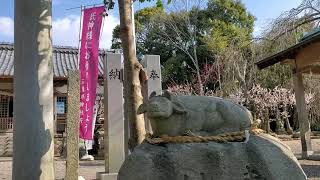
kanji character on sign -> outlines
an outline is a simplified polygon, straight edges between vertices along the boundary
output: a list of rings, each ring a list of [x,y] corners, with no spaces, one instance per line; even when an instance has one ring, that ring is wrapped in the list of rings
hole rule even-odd
[[[92,31],[88,31],[86,35],[86,40],[92,40]]]
[[[117,69],[113,70],[115,69],[111,69],[111,71],[109,73],[109,77],[110,81],[112,79],[119,79],[120,81],[120,70]]]
[[[89,45],[91,45],[91,41],[88,42],[87,40],[85,43],[85,49],[90,49],[93,48]]]
[[[87,60],[89,60],[91,55],[90,56],[90,52],[86,51],[85,58]]]
[[[90,94],[88,92],[86,99],[87,103],[90,99]]]
[[[85,111],[88,112],[89,111],[88,107],[88,103],[86,101],[85,106]]]
[[[87,72],[89,68],[89,62],[87,60],[85,63],[85,68]]]
[[[81,97],[81,99],[85,99],[85,94],[82,94]]]
[[[155,80],[156,79],[160,78],[156,71],[157,70],[152,69],[151,71],[150,78],[151,79]]]
[[[88,130],[88,125],[86,123],[84,127],[85,131],[86,133]]]
[[[86,75],[85,76],[87,80],[89,76],[89,75],[88,71],[86,71]],[[88,81],[87,84],[88,86]],[[87,89],[88,91],[88,88]]]
[[[88,24],[88,30],[91,31],[94,25],[94,21],[90,21]]]
[[[94,21],[96,18],[96,12],[94,12],[90,14],[90,18],[89,21]]]
[[[87,114],[86,119],[87,122],[89,122],[89,114]]]

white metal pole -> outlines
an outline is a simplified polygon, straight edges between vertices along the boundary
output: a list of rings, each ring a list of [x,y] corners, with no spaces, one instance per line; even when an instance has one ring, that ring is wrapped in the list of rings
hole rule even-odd
[[[132,10],[132,18],[131,16],[132,20],[131,18],[132,22],[133,32],[133,38],[134,46],[135,56],[136,54],[136,42],[135,27],[134,12],[134,4],[133,6],[134,2],[132,0],[132,6],[131,4]]]
[[[83,14],[84,6],[81,5],[80,14],[79,30],[79,35],[78,50],[78,60],[77,69],[81,68],[80,67],[80,49],[81,45],[82,31],[82,22]]]

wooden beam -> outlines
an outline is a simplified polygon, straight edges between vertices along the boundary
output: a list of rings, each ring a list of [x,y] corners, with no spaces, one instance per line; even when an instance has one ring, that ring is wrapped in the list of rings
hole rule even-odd
[[[12,77],[5,76],[1,76],[0,78],[0,82],[5,83],[13,83],[13,77],[11,76]]]
[[[295,63],[295,59],[287,59],[285,60],[280,62],[281,65],[291,65]]]
[[[308,116],[306,108],[305,96],[303,82],[303,78],[302,73],[295,73],[297,74],[293,74],[293,78],[295,94],[297,110],[298,114],[299,126],[301,139],[302,153],[302,159],[306,159],[313,153],[311,143],[310,132],[311,134],[310,127],[310,123],[308,119]]]
[[[303,67],[317,63],[319,63],[320,61],[320,42],[319,42],[312,44],[300,50],[296,57],[296,63],[297,69],[303,68]]]
[[[13,96],[13,93],[5,91],[0,91],[0,95],[11,96]]]
[[[297,68],[299,69],[294,69],[293,74],[298,73],[313,74],[320,74],[320,64],[316,63],[314,64],[308,65],[303,67]]]

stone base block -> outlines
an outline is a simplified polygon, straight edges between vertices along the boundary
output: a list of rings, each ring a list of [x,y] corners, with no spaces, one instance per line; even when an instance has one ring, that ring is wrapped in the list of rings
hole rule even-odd
[[[307,159],[312,155],[315,153],[312,151],[303,151],[302,154],[302,159]]]
[[[84,161],[93,161],[94,159],[95,158],[91,155],[83,155],[85,156],[81,157],[81,160]]]
[[[118,173],[112,173],[98,172],[96,175],[96,179],[99,180],[117,180]]]

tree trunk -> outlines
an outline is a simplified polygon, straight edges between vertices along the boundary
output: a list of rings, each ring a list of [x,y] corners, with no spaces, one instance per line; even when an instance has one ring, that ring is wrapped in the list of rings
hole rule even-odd
[[[264,130],[268,133],[270,133],[270,129],[269,114],[269,110],[268,107],[264,114],[264,126],[263,130]]]
[[[196,64],[197,76],[199,92],[199,95],[202,96],[204,95],[204,89],[200,73],[200,69],[198,60],[197,55],[196,45],[193,46],[194,58],[194,62],[195,60],[194,64]]]
[[[134,40],[132,21],[132,0],[119,0],[118,3],[119,7],[120,19],[120,38],[121,38],[124,57],[124,97],[125,103],[124,108],[125,114],[125,118],[129,124],[130,131],[129,148],[131,151],[139,144],[144,140],[145,132],[145,126],[144,119],[143,115],[137,115],[137,110],[139,106],[143,103],[143,98],[141,92],[141,85],[139,77],[140,72],[143,68],[136,58]]]
[[[52,4],[51,0],[15,0],[14,19],[14,48],[15,53],[14,68],[14,116],[13,139],[13,159],[12,180],[50,180],[54,179],[54,138],[53,91],[52,45],[51,34],[52,12]]]
[[[291,126],[288,118],[287,117],[284,119],[287,129],[288,130],[286,130],[288,134],[291,134],[289,135],[293,134],[293,130]]]
[[[277,107],[276,112],[276,133],[278,134],[282,134],[286,132],[284,128],[284,120],[281,116],[281,113],[279,109]]]
[[[286,128],[287,133],[291,135],[292,133],[293,135],[293,130],[290,124],[288,117],[286,117],[288,116],[284,117],[284,121],[287,129]],[[284,112],[288,112],[286,105],[284,108]]]
[[[204,95],[204,90],[202,81],[199,68],[197,68],[197,74],[198,84],[199,88],[198,86],[199,90],[199,95],[202,96]]]
[[[219,62],[219,58],[217,58],[216,63],[217,61],[217,65],[218,69],[217,67],[218,75],[217,74],[218,77],[219,89],[221,92],[222,88],[221,77],[220,66]]]

